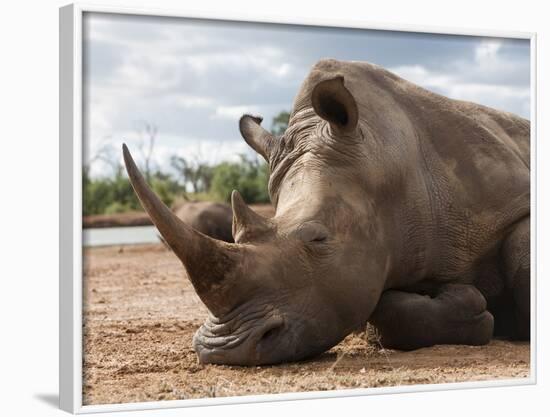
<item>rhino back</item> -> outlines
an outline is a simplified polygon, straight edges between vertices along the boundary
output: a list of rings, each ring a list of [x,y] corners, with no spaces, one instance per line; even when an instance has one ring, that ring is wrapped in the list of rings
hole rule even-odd
[[[312,88],[320,81],[339,75],[344,77],[346,86],[357,101],[361,123],[366,127],[365,152],[375,152],[369,140],[374,137],[386,155],[380,155],[380,172],[398,169],[405,183],[394,198],[396,216],[406,220],[403,225],[404,233],[411,236],[411,242],[403,243],[403,251],[414,252],[409,258],[421,266],[422,273],[448,277],[462,276],[471,281],[477,262],[496,248],[511,226],[530,212],[530,174],[529,153],[530,122],[515,115],[468,102],[450,99],[419,87],[378,66],[367,63],[322,60],[314,67],[296,97],[291,117],[311,106],[310,97]],[[422,253],[422,261],[417,261],[418,253]]]

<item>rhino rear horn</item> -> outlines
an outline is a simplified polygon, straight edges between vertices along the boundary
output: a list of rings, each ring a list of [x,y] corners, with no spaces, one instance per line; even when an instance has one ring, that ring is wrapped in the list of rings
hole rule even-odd
[[[233,190],[231,197],[231,201],[233,212],[232,234],[235,242],[244,243],[255,237],[259,237],[263,233],[271,229],[269,220],[260,215],[247,206],[241,195],[237,190]]]
[[[344,84],[344,79],[341,75],[337,77],[319,82],[313,89],[311,99],[313,108],[317,115],[329,123],[334,132],[347,134],[352,133],[356,128],[358,121],[358,109],[356,101]]]
[[[269,163],[270,154],[275,142],[275,137],[269,132],[262,127],[261,128],[262,117],[249,115],[248,114],[242,116],[239,122],[239,129],[241,134],[249,146],[255,150],[259,154]]]
[[[228,288],[234,288],[233,283],[226,282],[239,275],[237,270],[242,263],[242,249],[239,245],[231,244],[213,239],[197,231],[179,219],[156,195],[147,184],[136,165],[127,147],[123,145],[124,160],[130,181],[142,205],[155,225],[165,241],[182,262],[197,293],[203,302],[214,315],[219,316],[229,311],[232,306],[228,306],[228,300],[233,299],[233,294],[227,294]]]

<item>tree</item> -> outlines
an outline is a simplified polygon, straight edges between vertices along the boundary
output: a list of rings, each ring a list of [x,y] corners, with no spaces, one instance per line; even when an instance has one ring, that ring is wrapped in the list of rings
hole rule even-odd
[[[194,193],[207,192],[210,188],[214,171],[212,167],[205,162],[201,162],[197,160],[193,163],[188,162],[188,160],[183,157],[175,155],[171,157],[171,165],[178,173],[185,186],[185,184],[190,183]]]
[[[120,159],[120,150],[116,149],[109,141],[111,137],[107,137],[100,145],[84,166],[82,178],[83,184],[83,215],[102,214],[110,214],[142,209],[141,206],[129,182]],[[145,122],[141,132],[142,140],[138,146],[144,162],[142,170],[147,181],[165,204],[170,205],[183,188],[170,176],[154,170],[152,164],[158,129],[155,125]],[[96,178],[90,176],[91,165],[98,160],[112,167],[113,174]]]
[[[290,115],[290,113],[286,111],[282,111],[272,119],[271,132],[274,135],[283,135],[286,130],[288,126]]]
[[[240,163],[222,162],[214,168],[214,174],[212,180],[212,186],[211,190],[213,195],[222,200],[228,202],[230,201],[231,192],[235,189],[239,191],[247,203],[260,203],[269,202],[269,197],[267,189],[268,177],[268,168],[266,163],[257,161],[259,159],[250,159],[242,154]]]
[[[120,160],[120,151],[116,149],[110,142],[113,138],[110,136],[105,136],[90,156],[87,161],[84,162],[83,167],[87,174],[89,174],[92,166],[95,162],[100,161],[110,167],[112,171],[112,176],[120,175],[123,171],[123,167]]]
[[[152,168],[152,160],[153,154],[158,132],[157,126],[148,122],[143,122],[143,127],[139,131],[141,138],[138,147],[141,153],[144,163],[144,167],[143,169],[145,178],[148,182],[151,180]]]

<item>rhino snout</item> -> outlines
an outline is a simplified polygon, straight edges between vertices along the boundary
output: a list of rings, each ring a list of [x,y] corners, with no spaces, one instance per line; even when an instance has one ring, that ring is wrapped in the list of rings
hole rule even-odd
[[[284,333],[285,322],[283,317],[278,314],[273,314],[268,317],[256,320],[252,323],[243,320],[243,326],[235,326],[229,323],[221,325],[207,322],[201,326],[195,334],[193,340],[194,348],[201,363],[208,364],[242,365],[247,366],[259,365],[277,362],[272,355],[275,351],[272,347]]]

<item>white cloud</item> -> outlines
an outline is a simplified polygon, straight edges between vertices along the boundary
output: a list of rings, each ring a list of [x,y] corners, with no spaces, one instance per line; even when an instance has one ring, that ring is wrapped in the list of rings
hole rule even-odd
[[[210,118],[219,119],[238,120],[243,114],[247,113],[254,114],[258,114],[257,106],[220,106],[215,109],[215,113]]]
[[[498,59],[497,55],[502,46],[502,42],[498,41],[490,40],[492,41],[484,41],[479,44],[475,49],[475,59],[478,64],[483,66],[488,64],[492,64]]]
[[[428,89],[433,89],[446,88],[454,81],[453,77],[447,74],[438,73],[434,71],[431,71],[421,65],[408,65],[391,68],[388,70],[411,82]]]
[[[91,150],[98,149],[105,137],[110,137],[118,153],[121,141],[137,144],[136,121],[146,120],[159,126],[158,161],[164,168],[168,153],[200,154],[206,159],[218,161],[234,157],[240,152],[250,152],[239,136],[237,120],[244,113],[263,114],[265,128],[278,112],[290,109],[294,96],[312,64],[321,57],[331,56],[338,59],[367,60],[381,64],[405,78],[426,88],[455,98],[473,101],[528,116],[529,106],[528,78],[529,62],[524,55],[511,55],[509,41],[462,38],[447,42],[444,37],[406,38],[399,40],[395,35],[385,38],[381,31],[374,36],[356,31],[343,37],[332,31],[330,35],[319,29],[294,28],[287,31],[280,27],[263,30],[253,26],[214,23],[184,20],[107,15],[97,14],[87,21],[85,36],[91,63],[86,73],[87,121],[85,134]]]
[[[500,52],[502,51],[502,43],[498,41],[483,41],[474,48],[474,59],[469,61],[464,57],[439,70],[429,69],[420,64],[399,66],[389,69],[393,72],[405,79],[437,93],[456,99],[474,102],[498,109],[512,111],[524,117],[529,117],[530,99],[530,91],[529,86],[519,85],[512,85],[502,82],[483,82],[471,74],[483,74],[483,80],[494,72],[510,70],[518,63],[505,59]],[[454,71],[448,70],[453,67]]]
[[[178,95],[174,95],[173,100],[174,104],[181,107],[186,109],[193,108],[213,108],[217,102],[211,98],[194,95],[180,94]]]

